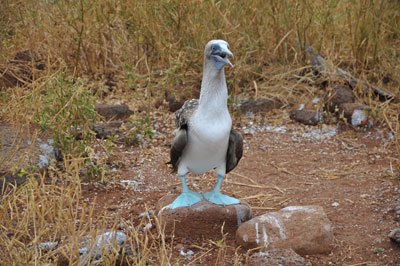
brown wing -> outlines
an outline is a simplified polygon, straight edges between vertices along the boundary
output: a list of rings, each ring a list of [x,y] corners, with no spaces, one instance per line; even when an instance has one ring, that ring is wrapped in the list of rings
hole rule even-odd
[[[187,128],[184,127],[176,131],[176,135],[172,143],[170,151],[170,161],[166,164],[172,164],[174,172],[175,171],[177,171],[180,159],[187,142]]]
[[[177,171],[182,154],[187,142],[187,137],[188,123],[192,115],[198,106],[199,100],[197,99],[191,99],[193,100],[186,101],[182,107],[175,113],[176,118],[175,123],[176,126],[175,137],[172,143],[170,151],[170,161],[166,164],[172,164],[174,171]]]
[[[232,170],[236,167],[240,160],[242,156],[243,152],[243,139],[241,135],[238,131],[232,129],[230,133],[227,153],[226,164],[226,173],[230,172]]]

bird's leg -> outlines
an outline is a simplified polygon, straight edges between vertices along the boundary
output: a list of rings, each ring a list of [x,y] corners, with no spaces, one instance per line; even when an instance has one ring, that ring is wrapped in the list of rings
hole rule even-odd
[[[204,198],[213,203],[219,205],[228,205],[239,204],[240,202],[241,201],[235,198],[231,197],[230,197],[221,193],[220,194],[220,189],[223,177],[220,175],[218,175],[218,178],[217,183],[213,191],[204,193]]]
[[[188,207],[193,205],[202,200],[202,195],[196,192],[189,190],[189,189],[186,183],[186,174],[181,176],[182,186],[182,191],[181,195],[178,196],[171,205],[169,209],[174,209],[182,207]]]

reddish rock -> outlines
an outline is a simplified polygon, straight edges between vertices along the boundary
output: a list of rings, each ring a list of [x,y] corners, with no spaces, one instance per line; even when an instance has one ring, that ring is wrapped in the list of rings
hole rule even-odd
[[[252,217],[251,209],[249,205],[244,203],[234,205],[222,206],[214,204],[206,200],[203,200],[193,206],[174,209],[170,209],[169,206],[178,195],[167,195],[160,199],[157,205],[157,210],[161,222],[165,227],[166,234],[174,231],[175,236],[188,237],[203,237],[209,239],[221,239],[221,227],[224,226],[224,231],[233,234],[241,224],[251,219]]]
[[[323,116],[322,115],[320,111],[308,109],[295,109],[290,112],[290,118],[296,121],[306,125],[317,125],[324,122]]]
[[[255,253],[250,256],[248,265],[257,266],[266,266],[264,265],[273,266],[304,266],[308,265],[304,260],[304,259],[291,249],[273,249],[268,251]]]
[[[322,207],[318,206],[294,206],[284,208],[277,212],[270,212],[260,216],[256,217],[240,226],[236,233],[236,243],[247,249],[258,247],[265,247],[266,249],[283,248],[291,248],[297,253],[301,255],[322,254],[327,254],[331,251],[334,241],[334,237],[332,231],[332,225],[324,212]]]
[[[369,128],[373,126],[373,122],[371,116],[369,115],[370,113],[370,108],[367,106],[363,104],[357,103],[344,103],[339,106],[339,112],[342,117],[346,119],[347,123],[351,124],[352,126],[357,127],[368,126]]]
[[[330,112],[335,112],[336,108],[338,108],[341,104],[348,103],[354,103],[355,101],[355,96],[353,90],[348,86],[342,85],[338,85],[331,90],[325,98],[326,98],[326,109]]]

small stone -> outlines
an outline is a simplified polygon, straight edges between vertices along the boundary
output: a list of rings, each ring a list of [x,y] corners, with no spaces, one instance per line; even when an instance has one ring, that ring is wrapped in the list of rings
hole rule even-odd
[[[236,232],[236,242],[244,248],[249,249],[259,247],[263,247],[267,249],[282,248],[291,248],[300,255],[327,254],[332,250],[334,242],[333,227],[326,215],[321,206],[292,206],[284,208],[277,212],[269,212],[255,218],[242,224]]]
[[[254,253],[254,254],[250,256],[248,265],[257,266],[266,266],[264,265],[273,266],[282,266],[286,265],[295,266],[304,266],[309,265],[305,262],[304,258],[299,255],[290,248],[286,249],[274,249],[263,252]]]
[[[290,118],[296,121],[306,125],[317,125],[324,122],[324,118],[320,111],[316,110],[306,109],[300,109],[299,108],[292,110],[290,113]]]
[[[245,203],[223,206],[214,204],[204,199],[196,204],[189,207],[185,207],[174,209],[170,209],[169,206],[175,199],[179,195],[170,195],[165,196],[158,201],[157,208],[161,222],[165,227],[165,232],[168,233],[174,232],[175,236],[186,237],[203,237],[207,239],[221,239],[221,227],[223,226],[224,231],[233,234],[241,224],[252,218],[251,207]]]
[[[334,207],[338,207],[340,204],[337,202],[333,202],[331,206]]]
[[[390,240],[395,243],[399,245],[400,245],[400,227],[399,227],[397,228],[396,228],[392,230],[391,231],[388,236],[389,236]]]
[[[185,253],[183,249],[180,249],[180,255],[185,256],[190,256],[194,254],[195,253],[191,250],[189,250],[186,252]]]

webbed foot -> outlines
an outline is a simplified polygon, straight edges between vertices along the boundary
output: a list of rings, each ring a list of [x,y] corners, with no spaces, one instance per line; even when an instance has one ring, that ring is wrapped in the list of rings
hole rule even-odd
[[[240,204],[240,200],[237,199],[223,194],[219,192],[213,191],[212,192],[208,192],[204,193],[204,198],[209,201],[215,204],[220,205],[229,205]]]
[[[178,196],[170,206],[170,209],[174,209],[182,207],[188,207],[193,205],[197,203],[203,199],[202,195],[196,192],[190,191],[186,191],[188,192],[183,192],[182,194]]]

